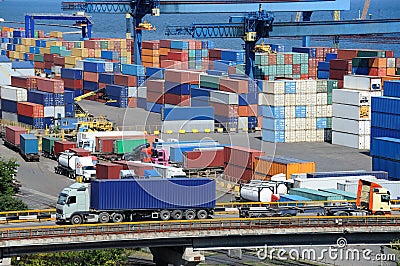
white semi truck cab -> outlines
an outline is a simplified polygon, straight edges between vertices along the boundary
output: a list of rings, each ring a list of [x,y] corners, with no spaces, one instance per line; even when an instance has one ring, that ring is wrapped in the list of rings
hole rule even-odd
[[[82,223],[82,216],[78,214],[88,213],[89,211],[90,201],[89,188],[88,184],[80,183],[75,183],[70,186],[63,189],[60,194],[56,206],[56,220],[59,222],[71,222],[74,224],[78,224]]]

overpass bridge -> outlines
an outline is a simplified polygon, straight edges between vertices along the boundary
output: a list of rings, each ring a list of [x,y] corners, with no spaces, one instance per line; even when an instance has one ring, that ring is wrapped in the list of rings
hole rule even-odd
[[[3,258],[35,253],[92,249],[121,248],[148,247],[161,258],[165,258],[165,253],[172,258],[172,252],[177,253],[181,258],[185,248],[191,248],[195,250],[218,249],[273,246],[324,245],[330,246],[338,244],[342,245],[365,244],[387,244],[400,239],[400,215],[390,216],[309,216],[258,218],[245,219],[241,218],[230,218],[189,221],[170,221],[164,222],[158,221],[136,222],[112,224],[98,224],[73,226],[69,225],[59,226],[46,226],[40,225],[27,227],[17,226],[13,228],[0,228],[0,254]]]

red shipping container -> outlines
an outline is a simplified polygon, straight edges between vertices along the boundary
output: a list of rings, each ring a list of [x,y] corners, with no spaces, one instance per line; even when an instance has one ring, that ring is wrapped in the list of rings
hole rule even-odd
[[[202,47],[202,42],[200,41],[196,41],[198,40],[194,41],[195,43],[195,48],[196,50],[200,50],[204,47]]]
[[[98,40],[85,40],[84,43],[84,48],[97,49],[101,49],[101,42]]]
[[[299,64],[293,64],[292,66],[292,70],[293,74],[297,74],[297,75],[301,73],[301,65]]]
[[[277,54],[269,54],[268,57],[268,65],[276,65],[277,63]]]
[[[242,182],[246,183],[251,180],[253,179],[254,174],[252,169],[250,168],[246,168],[239,166],[231,164],[225,164],[224,171],[224,176],[223,178],[229,181],[236,182]]]
[[[224,153],[223,149],[219,149],[221,150],[214,150],[192,151],[188,151],[183,153],[183,168],[186,169],[200,169],[212,167],[223,167],[224,165]]]
[[[160,40],[160,48],[170,48],[170,46],[171,40]]]
[[[116,161],[115,164],[118,164],[123,166],[123,170],[133,170],[137,176],[144,177],[144,171],[147,170],[152,170],[154,169],[152,166],[144,164],[138,162],[126,161]]]
[[[160,47],[160,41],[143,41],[142,43],[142,47],[143,49],[158,50]]]
[[[284,64],[288,65],[292,65],[293,61],[293,55],[291,54],[284,54]]]
[[[227,146],[225,147],[224,148],[224,162],[226,163],[233,164],[237,166],[250,168],[252,169],[255,161],[255,157],[264,155],[266,154],[262,151],[248,148],[236,146]]]
[[[72,152],[81,157],[84,157],[91,156],[91,152],[85,149],[81,148],[70,148],[69,151]]]
[[[151,91],[147,91],[146,100],[149,102],[163,104],[165,103],[164,94],[164,93],[153,92]]]
[[[147,80],[146,81],[147,92],[148,91],[156,92],[161,94],[165,92],[164,91],[165,81],[163,80],[152,80],[149,79]]]
[[[45,78],[38,78],[37,80],[37,84],[38,90],[47,92],[56,93],[64,93],[64,82],[61,80],[57,80]]]
[[[198,72],[184,70],[168,69],[164,72],[166,82],[167,81],[174,82],[182,84],[186,83],[195,84],[199,84],[200,77],[200,73]]]
[[[343,79],[344,75],[347,75],[348,73],[348,71],[346,70],[342,70],[330,69],[330,76],[329,74],[330,79],[344,80]]]
[[[114,79],[114,84],[116,85],[127,86],[136,87],[137,85],[137,77],[135,76],[120,74],[115,74]]]
[[[394,51],[392,50],[389,50],[385,51],[385,54],[387,58],[393,58],[394,56]]]
[[[228,105],[220,103],[210,102],[210,106],[213,107],[214,107],[214,112],[217,116],[218,115],[226,117],[237,117],[238,115],[238,105]]]
[[[64,78],[62,79],[64,82],[64,87],[67,88],[79,89],[83,89],[83,80],[76,80]]]
[[[176,52],[170,51],[167,56],[168,60],[184,61],[188,61],[188,52],[184,51],[186,52]]]
[[[21,134],[25,134],[28,132],[24,128],[16,126],[6,126],[5,131],[5,137],[6,141],[10,142],[11,144],[19,146],[20,144],[20,136]]]
[[[165,59],[168,57],[166,56],[160,56],[160,66],[161,68],[165,68],[174,69],[175,65],[179,64],[180,63],[179,61],[169,60]]]
[[[98,80],[98,73],[90,72],[85,71],[83,74],[83,78],[85,81],[96,82],[97,84]]]
[[[21,115],[35,118],[39,118],[44,117],[44,109],[43,105],[38,104],[34,103],[26,102],[18,102],[17,105],[17,111],[18,115]]]
[[[120,177],[120,170],[123,170],[123,166],[118,164],[112,163],[102,162],[96,164],[96,178],[99,179],[119,179]]]
[[[44,62],[36,62],[35,60],[34,64],[34,68],[36,69],[40,69],[43,70],[44,68]]]
[[[114,140],[117,139],[114,137],[104,137],[100,138],[96,138],[96,151],[103,153],[113,153]]]
[[[136,108],[137,106],[137,102],[136,98],[132,97],[133,98],[129,98],[128,101],[128,108]]]
[[[47,62],[54,62],[54,60],[55,54],[51,54],[45,53],[44,56],[44,61]]]
[[[338,80],[338,88],[341,89],[344,87],[344,81],[342,80]]]
[[[338,59],[345,59],[350,60],[356,57],[357,57],[358,51],[359,50],[349,49],[338,49],[337,53],[338,55]]]
[[[54,57],[54,64],[60,66],[64,66],[65,64],[65,58],[57,55]]]
[[[29,89],[37,89],[37,78],[33,76],[11,76],[11,85],[17,87]]]
[[[216,49],[209,49],[209,57],[212,58],[216,58],[214,59],[219,60],[221,59],[221,55],[222,49],[214,48]]]
[[[238,116],[242,117],[246,117],[257,116],[257,105],[251,105],[247,106],[239,106],[238,109]]]
[[[76,148],[76,144],[75,142],[65,141],[55,141],[54,144],[54,153],[56,156],[60,153],[70,149],[72,148]]]
[[[220,78],[219,88],[222,92],[223,91],[238,93],[248,93],[248,81],[246,80],[233,79],[225,78]]]
[[[169,93],[165,93],[164,95],[165,103],[168,104],[182,106],[190,106],[190,95],[178,95]]]
[[[51,69],[54,64],[53,62],[44,62],[44,68],[47,69]]]

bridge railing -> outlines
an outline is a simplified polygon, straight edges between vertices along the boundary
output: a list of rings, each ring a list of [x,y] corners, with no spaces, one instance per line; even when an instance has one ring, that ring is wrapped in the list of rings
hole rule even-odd
[[[191,221],[169,221],[165,222],[157,221],[128,223],[69,226],[39,226],[20,228],[8,228],[0,229],[0,241],[11,240],[36,239],[83,236],[98,235],[137,234],[163,233],[171,236],[178,235],[184,232],[188,235],[198,235],[199,230],[209,234],[218,231],[226,231],[230,234],[235,234],[234,230],[257,230],[268,229],[291,228],[328,228],[341,227],[345,226],[347,228],[365,226],[371,227],[392,226],[400,226],[400,216],[306,216],[289,217],[255,218],[212,219]]]

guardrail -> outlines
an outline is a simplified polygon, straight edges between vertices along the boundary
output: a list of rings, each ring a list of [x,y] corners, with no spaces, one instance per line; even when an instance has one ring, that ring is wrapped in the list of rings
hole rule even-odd
[[[307,217],[303,216],[297,217],[250,218],[214,219],[191,221],[141,222],[110,224],[83,225],[75,226],[40,226],[20,228],[12,228],[0,229],[0,241],[31,239],[29,240],[37,239],[63,237],[99,235],[163,233],[163,238],[169,233],[171,237],[174,232],[182,233],[183,232],[206,231],[210,234],[217,231],[224,231],[223,236],[239,234],[232,230],[252,230],[248,233],[254,234],[255,230],[269,229],[310,228],[315,232],[315,228],[337,228],[345,226],[347,229],[361,227],[378,227],[378,229],[383,226],[400,226],[400,216],[311,216]],[[246,232],[241,232],[242,236]]]

